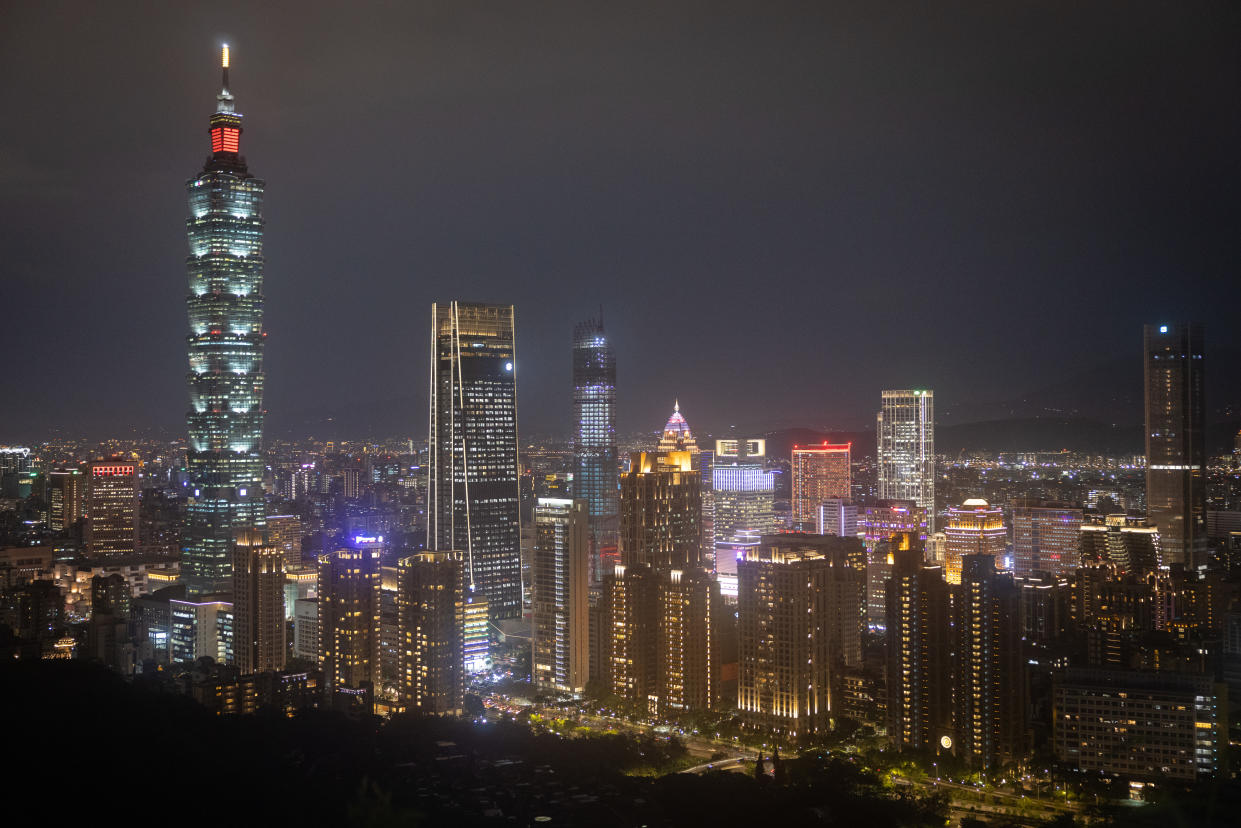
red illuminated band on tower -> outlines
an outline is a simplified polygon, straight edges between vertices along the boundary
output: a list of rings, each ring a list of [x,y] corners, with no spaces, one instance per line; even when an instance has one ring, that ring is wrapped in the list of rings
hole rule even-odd
[[[239,153],[239,140],[240,130],[235,128],[221,127],[216,127],[211,130],[212,153],[222,152]]]

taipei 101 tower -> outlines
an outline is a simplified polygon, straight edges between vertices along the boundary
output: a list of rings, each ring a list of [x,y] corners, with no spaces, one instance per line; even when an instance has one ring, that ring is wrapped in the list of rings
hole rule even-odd
[[[223,82],[210,123],[211,152],[201,172],[187,182],[190,216],[188,220],[188,348],[190,409],[188,413],[188,504],[181,570],[188,595],[196,597],[230,590],[234,541],[240,531],[265,525],[262,485],[264,462],[259,452],[263,425],[263,236],[262,201],[265,183],[251,175],[240,152],[241,120],[229,87],[229,48],[225,44],[222,57]]]

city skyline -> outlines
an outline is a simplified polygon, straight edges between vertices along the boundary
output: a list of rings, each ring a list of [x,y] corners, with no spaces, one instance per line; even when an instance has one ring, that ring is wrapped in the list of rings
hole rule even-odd
[[[226,33],[244,57],[247,105],[264,116],[245,135],[276,189],[268,197],[269,387],[270,427],[301,429],[338,411],[325,398],[391,406],[413,434],[426,403],[416,367],[425,363],[407,311],[441,296],[515,304],[523,315],[523,416],[530,432],[565,431],[570,359],[560,346],[573,324],[602,302],[628,392],[618,403],[618,428],[625,434],[660,416],[666,398],[680,397],[704,433],[759,420],[758,399],[779,398],[773,424],[863,430],[875,387],[935,387],[944,417],[954,405],[1011,399],[1062,380],[1066,370],[1101,368],[1132,353],[1128,332],[1145,323],[1181,320],[1205,323],[1217,354],[1241,350],[1225,311],[1236,299],[1233,180],[1238,169],[1226,151],[1241,129],[1227,102],[1237,97],[1223,27],[1177,18],[1174,42],[1149,7],[1125,5],[1135,25],[1116,35],[1109,5],[1022,18],[1028,49],[952,50],[962,62],[945,65],[927,43],[1010,42],[1015,19],[998,10],[962,27],[915,16],[928,32],[911,45],[903,28],[860,9],[770,9],[771,35],[757,34],[737,7],[721,7],[694,44],[678,33],[655,42],[649,67],[634,73],[635,51],[658,27],[648,14],[610,21],[547,6],[465,20],[450,12],[429,22],[408,11],[374,24],[348,17],[328,40],[326,20],[312,6],[298,38],[279,37],[264,21],[216,7],[199,20],[138,15],[132,50],[118,50],[65,33],[82,72],[119,73],[138,109],[82,99],[74,72],[43,71],[52,20],[36,9],[20,9],[13,29],[30,32],[1,59],[35,80],[14,90],[31,123],[5,147],[13,163],[0,213],[17,295],[75,322],[60,329],[41,384],[1,389],[0,418],[23,438],[36,428],[176,428],[176,355],[142,345],[181,336],[161,313],[179,294],[173,182],[191,162],[200,61]],[[127,211],[83,214],[78,190],[99,148],[138,175]],[[708,320],[725,318],[740,290],[757,295],[755,322],[702,350]],[[359,359],[320,333],[356,318],[357,354],[411,348],[406,365]],[[816,353],[849,348],[858,364],[836,382],[806,383]],[[690,322],[644,336],[652,296],[696,308]],[[1037,350],[1009,332],[1050,312],[1075,335],[1045,338]],[[19,314],[0,336],[14,353],[36,338],[41,314]],[[916,311],[931,321],[871,338],[861,320]],[[850,309],[825,335],[804,321],[827,302]],[[350,158],[351,175],[323,177],[317,163],[325,156]],[[970,326],[948,324],[963,290],[974,304]],[[1101,58],[1078,42],[1107,37],[1124,45]],[[96,351],[96,370],[68,373],[88,344]],[[1143,86],[1152,64],[1170,80],[1153,95]],[[549,46],[537,60],[519,46],[536,32]],[[144,324],[99,335],[108,320],[137,316]],[[82,106],[69,131],[47,113]],[[1026,85],[1030,70],[1041,70],[1047,96]],[[851,52],[825,47],[851,35],[861,43]],[[700,22],[684,8],[669,7],[672,21]],[[790,39],[796,48],[783,65],[776,47]],[[424,48],[387,49],[405,35]],[[413,86],[385,86],[386,77],[415,78]],[[347,117],[322,118],[327,99]],[[630,122],[654,125],[645,136],[628,131]],[[112,20],[89,32],[107,42]],[[1015,107],[996,87],[1021,90]],[[738,379],[748,384],[746,396],[728,393]],[[93,250],[126,250],[102,261]],[[1207,391],[1211,410],[1228,401]],[[492,243],[472,244],[481,226]],[[366,193],[358,181],[385,181]]]

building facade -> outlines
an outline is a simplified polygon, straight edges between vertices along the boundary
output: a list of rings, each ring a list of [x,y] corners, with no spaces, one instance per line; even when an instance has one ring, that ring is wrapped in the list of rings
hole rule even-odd
[[[398,564],[398,588],[397,595],[400,678],[398,682],[400,697],[407,710],[440,715],[458,715],[463,708],[465,684],[464,630],[465,626],[465,585],[463,564],[460,553],[440,551],[417,554],[401,559]]]
[[[380,625],[381,603],[381,542],[362,540],[352,546],[319,557],[317,615],[319,634],[319,661],[324,673],[324,691],[329,704],[343,703],[347,708],[356,699],[368,705],[381,679]]]
[[[575,326],[573,343],[574,469],[574,497],[587,500],[590,517],[590,583],[600,583],[605,572],[618,561],[619,460],[616,438],[616,365],[614,352],[605,335],[601,315],[599,320],[591,319]]]
[[[1202,326],[1194,324],[1148,325],[1144,327],[1144,373],[1146,440],[1147,516],[1160,533],[1164,566],[1177,563],[1192,567],[1205,563],[1207,538],[1205,523],[1206,501],[1206,443],[1203,356],[1204,335]]]
[[[928,532],[935,532],[937,523],[935,496],[934,402],[933,390],[883,390],[881,394],[881,406],[877,419],[878,497],[883,500],[908,500],[924,510],[927,517]]]
[[[230,588],[232,543],[238,531],[262,527],[264,515],[263,480],[265,465],[260,449],[264,416],[263,243],[264,221],[262,212],[265,183],[252,175],[240,151],[241,119],[229,88],[229,50],[224,47],[223,86],[210,122],[211,152],[201,172],[187,183],[190,213],[187,223],[188,242],[189,395],[187,464],[189,493],[182,558],[182,576],[190,596],[219,592]]]
[[[944,529],[946,539],[945,562],[945,577],[949,584],[961,584],[962,561],[966,555],[982,554],[990,556],[998,569],[1007,546],[1008,535],[1004,522],[1003,510],[997,506],[992,506],[985,500],[978,498],[967,499],[959,506],[949,508]]]
[[[584,691],[589,677],[589,581],[591,560],[588,524],[592,520],[587,499],[538,498],[535,509],[536,537],[532,570],[532,680],[538,690],[580,693]]]
[[[269,542],[259,530],[248,530],[240,533],[234,546],[232,571],[234,615],[234,657],[236,665],[242,674],[283,670],[286,662],[287,648],[287,627],[285,615],[285,566],[283,549]]]
[[[1024,501],[1013,504],[1011,509],[1014,574],[1019,577],[1028,577],[1037,572],[1049,573],[1054,579],[1064,578],[1081,564],[1081,529],[1083,521],[1083,510],[1066,505]]]
[[[792,519],[794,529],[811,532],[816,526],[820,505],[830,499],[851,500],[851,443],[831,444],[825,441],[822,445],[808,446],[794,446],[791,457]]]
[[[131,556],[136,552],[138,536],[138,474],[136,464],[116,458],[88,463],[85,538],[87,558],[102,558]]]
[[[486,596],[492,619],[521,617],[523,605],[520,552],[519,481],[516,405],[514,310],[512,306],[452,302],[432,305],[432,323],[427,528],[427,549],[464,551],[467,585]]]

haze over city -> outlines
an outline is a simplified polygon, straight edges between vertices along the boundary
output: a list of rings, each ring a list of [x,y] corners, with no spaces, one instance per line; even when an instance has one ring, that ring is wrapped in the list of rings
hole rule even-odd
[[[425,433],[428,305],[451,297],[516,305],[523,431],[566,434],[571,324],[602,308],[619,360],[619,426],[624,432],[656,430],[678,396],[702,427],[870,429],[878,387],[935,386],[943,407],[1006,401],[1094,369],[1129,364],[1129,385],[1140,395],[1137,330],[1143,323],[1192,318],[1207,325],[1214,380],[1241,347],[1231,316],[1239,295],[1236,6],[1198,3],[1199,15],[1163,3],[1008,4],[720,3],[356,4],[345,14],[332,3],[113,4],[107,16],[88,3],[19,3],[8,11],[0,62],[23,125],[0,138],[0,230],[7,295],[18,302],[0,341],[25,366],[0,378],[0,421],[21,436],[52,427],[104,436],[118,428],[182,428],[184,249],[182,181],[202,160],[203,58],[231,39],[248,150],[267,180],[268,407],[272,433],[324,432],[316,423],[356,407],[381,408],[383,432]]]

